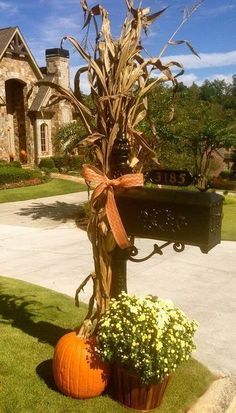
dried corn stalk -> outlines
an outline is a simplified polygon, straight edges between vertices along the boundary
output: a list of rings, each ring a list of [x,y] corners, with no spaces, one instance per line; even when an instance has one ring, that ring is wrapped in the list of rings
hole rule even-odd
[[[81,144],[91,146],[96,159],[96,164],[106,177],[111,177],[111,167],[110,163],[112,148],[117,137],[123,134],[128,138],[132,151],[131,165],[136,165],[136,171],[143,169],[139,157],[140,149],[148,152],[155,161],[155,154],[149,146],[143,135],[137,128],[139,124],[147,115],[148,103],[147,95],[156,84],[171,81],[174,87],[177,85],[177,77],[183,73],[183,68],[180,63],[173,61],[164,64],[161,60],[161,56],[170,44],[179,44],[184,42],[195,53],[188,41],[177,41],[173,39],[178,29],[163,48],[159,57],[145,59],[142,55],[141,35],[156,20],[163,14],[166,8],[150,15],[150,8],[134,7],[134,0],[126,0],[127,14],[119,38],[115,39],[111,36],[109,15],[106,9],[100,5],[89,8],[86,0],[81,0],[81,5],[84,12],[84,26],[87,30],[87,35],[91,24],[95,24],[96,38],[93,54],[91,55],[86,47],[87,36],[83,45],[70,35],[63,38],[61,47],[66,40],[71,43],[87,64],[79,69],[75,77],[75,89],[74,94],[57,85],[50,84],[50,82],[42,81],[38,82],[53,87],[56,93],[51,97],[51,105],[61,99],[67,99],[75,106],[87,130],[87,135]],[[88,229],[89,237],[92,243],[95,268],[95,272],[91,275],[94,283],[94,292],[90,302],[89,311],[81,330],[81,334],[88,335],[92,320],[99,317],[107,309],[109,302],[112,273],[111,266],[112,252],[116,244],[105,213],[106,191],[104,191],[99,200],[93,208]],[[93,111],[84,104],[80,87],[80,74],[87,72],[91,88],[91,95],[94,106]],[[185,9],[182,21],[179,28],[183,25],[202,2],[198,0],[191,8]],[[92,316],[94,300],[97,306],[96,314]],[[97,16],[101,17],[101,28],[98,27]],[[172,73],[172,68],[180,70],[176,75]],[[84,284],[77,291],[77,297]]]

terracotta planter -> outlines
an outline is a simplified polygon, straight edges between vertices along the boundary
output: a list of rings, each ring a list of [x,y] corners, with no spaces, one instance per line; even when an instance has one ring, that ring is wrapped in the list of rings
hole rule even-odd
[[[162,402],[165,391],[167,387],[169,381],[169,377],[165,378],[163,382],[149,385],[145,385],[140,381],[139,377],[118,366],[114,366],[112,374],[112,386],[111,390],[113,399],[125,406],[134,409],[146,412],[150,411],[160,406]]]

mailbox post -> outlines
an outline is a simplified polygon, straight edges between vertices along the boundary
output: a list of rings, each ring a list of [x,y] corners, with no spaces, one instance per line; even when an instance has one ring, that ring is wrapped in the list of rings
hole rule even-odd
[[[148,188],[134,188],[126,190],[117,191],[115,195],[117,205],[124,227],[128,235],[132,237],[145,238],[156,240],[163,241],[163,245],[154,244],[154,248],[147,257],[137,259],[138,251],[134,244],[134,246],[125,250],[116,247],[112,261],[112,265],[114,284],[112,287],[112,296],[116,297],[122,290],[127,291],[126,267],[128,259],[135,262],[140,262],[149,259],[155,254],[163,254],[163,249],[171,244],[176,252],[182,252],[186,245],[198,246],[203,253],[207,253],[221,241],[221,231],[223,198],[220,194],[213,193],[194,191]],[[146,180],[158,184],[186,186],[193,182],[194,178],[186,171],[162,170],[155,170],[150,172],[146,176]],[[129,152],[124,150],[120,152],[122,156],[122,170],[116,169],[116,177],[125,173],[130,172],[127,165],[127,172],[124,172],[125,168],[125,157]],[[119,145],[122,145],[122,138],[115,147],[116,167],[119,165]]]
[[[123,134],[122,136],[117,137],[115,141],[112,149],[111,162],[111,173],[113,178],[116,178],[122,175],[127,174],[132,172],[132,169],[129,165],[129,161],[131,152],[129,143]],[[115,275],[112,277],[111,294],[112,297],[117,297],[121,291],[127,292],[127,251],[125,251],[116,246],[112,256],[112,273]]]

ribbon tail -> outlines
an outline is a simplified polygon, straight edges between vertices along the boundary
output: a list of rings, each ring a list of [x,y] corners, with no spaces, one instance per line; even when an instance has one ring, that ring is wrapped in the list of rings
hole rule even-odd
[[[112,232],[118,246],[122,249],[128,248],[131,245],[120,217],[120,215],[115,201],[113,189],[109,187],[107,195],[106,209],[106,213]]]
[[[92,203],[94,203],[96,201],[106,188],[107,187],[105,183],[103,182],[101,182],[94,190],[94,191],[91,198]]]

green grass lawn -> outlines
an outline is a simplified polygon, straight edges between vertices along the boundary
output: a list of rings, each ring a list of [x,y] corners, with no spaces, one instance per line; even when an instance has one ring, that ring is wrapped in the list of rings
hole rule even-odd
[[[222,232],[222,238],[223,240],[227,240],[236,241],[236,196],[226,196],[225,199],[223,211],[224,217],[223,215]]]
[[[7,413],[97,413],[125,413],[130,411],[120,406],[107,395],[87,400],[78,400],[69,398],[59,393],[54,384],[51,371],[51,362],[54,346],[60,337],[80,323],[86,311],[86,306],[82,304],[80,309],[75,308],[73,298],[24,282],[3,277],[0,277],[0,329],[1,333],[0,348],[1,359],[0,364],[0,413]],[[172,379],[163,404],[157,413],[183,413],[206,389],[213,378],[212,374],[203,366],[193,359],[186,364],[180,367]]]
[[[0,203],[26,200],[52,196],[66,194],[75,192],[84,191],[87,189],[86,185],[81,184],[76,182],[58,179],[53,179],[48,182],[41,184],[33,186],[23,187],[19,188],[9,189],[0,190]]]

